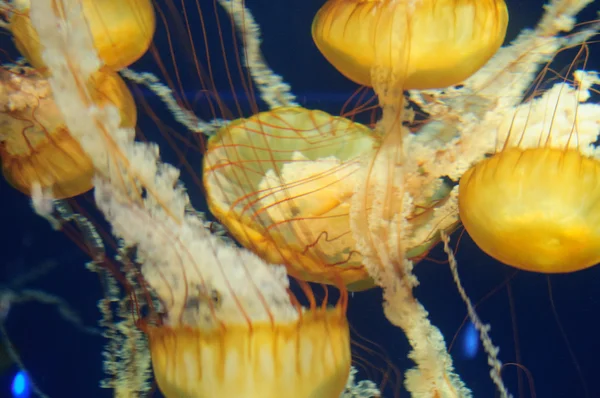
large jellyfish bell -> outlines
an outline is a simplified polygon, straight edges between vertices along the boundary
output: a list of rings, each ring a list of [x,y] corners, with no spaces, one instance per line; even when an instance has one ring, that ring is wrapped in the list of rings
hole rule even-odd
[[[470,235],[481,249],[500,261],[521,269],[546,273],[571,272],[592,266],[600,262],[600,161],[583,156],[578,150],[542,147],[533,149],[509,149],[476,165],[462,177],[460,185],[459,206],[461,219]]]
[[[341,281],[352,291],[362,290],[375,285],[363,265],[363,258],[350,231],[350,207],[360,175],[361,158],[372,156],[381,144],[381,139],[373,130],[364,125],[342,117],[335,117],[324,112],[297,107],[283,107],[231,122],[210,138],[204,161],[204,182],[207,200],[211,211],[243,245],[271,263],[287,265],[289,274],[302,280],[331,284]],[[432,186],[408,221],[417,230],[430,224],[434,208],[444,204],[451,187],[442,183]],[[437,241],[437,234],[419,233],[407,249],[407,255],[414,260],[422,258]]]
[[[348,78],[361,85],[373,86],[372,80],[375,66],[383,70],[400,70],[403,75],[403,89],[416,89],[439,88],[458,83],[471,75],[487,62],[502,44],[508,23],[508,14],[504,0],[441,0],[407,1],[383,0],[372,1],[352,0],[328,0],[313,20],[312,31],[313,39],[319,49],[332,65]]]
[[[204,182],[211,211],[242,244],[272,263],[288,265],[289,272],[300,279],[317,282],[334,284],[337,277],[357,289],[371,285],[367,273],[361,265],[361,254],[353,250],[354,242],[349,231],[349,201],[353,194],[356,173],[360,156],[373,151],[378,143],[370,128],[341,117],[334,117],[324,112],[296,107],[288,107],[261,113],[250,118],[237,120],[224,127],[210,140],[204,160]]]
[[[472,238],[483,251],[502,262],[520,269],[546,273],[560,273],[577,271],[600,263],[600,162],[596,156],[593,143],[596,139],[598,118],[592,123],[594,111],[589,104],[582,103],[590,96],[589,87],[598,81],[597,76],[577,70],[574,77],[576,88],[566,84],[558,85],[542,97],[521,105],[515,115],[507,120],[502,146],[494,155],[476,164],[463,175],[460,181],[458,202],[461,220]]]

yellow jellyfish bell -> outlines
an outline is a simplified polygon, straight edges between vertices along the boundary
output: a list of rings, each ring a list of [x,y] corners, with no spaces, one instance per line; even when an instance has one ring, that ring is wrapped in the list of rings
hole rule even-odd
[[[210,139],[204,159],[204,181],[209,208],[239,242],[272,264],[286,264],[291,275],[303,280],[333,284],[341,280],[348,285],[359,284],[353,289],[359,289],[373,285],[362,263],[362,256],[352,248],[356,245],[349,230],[350,200],[352,196],[361,156],[374,150],[376,143],[375,136],[368,127],[341,117],[335,117],[321,111],[295,107],[285,107],[258,114],[246,119],[238,119],[224,127]]]
[[[286,107],[260,113],[249,118],[236,120],[221,129],[209,140],[204,159],[203,175],[207,201],[211,212],[240,243],[270,263],[285,265],[291,275],[301,280],[330,284],[344,283],[350,291],[363,290],[375,286],[363,264],[363,256],[357,249],[350,227],[351,202],[360,178],[360,168],[364,159],[370,157],[382,143],[380,137],[368,127],[345,118],[332,116],[322,111],[295,107]],[[440,238],[437,234],[422,234],[422,229],[427,229],[435,208],[444,204],[452,188],[445,184],[440,184],[429,197],[418,203],[408,222],[421,239],[414,239],[414,245],[407,246],[407,256],[416,261],[424,257]]]
[[[85,192],[92,188],[92,179],[94,172],[92,163],[79,144],[69,133],[61,113],[53,99],[48,81],[32,70],[26,69],[24,73],[4,69],[0,73],[0,122],[3,126],[3,130],[0,134],[0,155],[3,175],[11,185],[27,195],[31,195],[33,185],[37,183],[44,190],[49,190],[53,197],[57,199],[69,198]],[[122,127],[135,127],[137,116],[135,102],[125,83],[114,71],[99,71],[92,75],[88,84],[93,101],[99,106],[109,103],[120,109]]]
[[[578,150],[543,147],[529,149],[511,148],[481,162],[466,172],[460,180],[459,191],[459,209],[462,222],[477,245],[485,252],[503,263],[525,270],[547,273],[560,273],[577,271],[600,263],[600,162],[582,155]]]
[[[566,273],[585,269],[600,262],[600,164],[594,148],[598,133],[598,119],[594,104],[586,102],[591,98],[591,86],[599,81],[597,76],[577,69],[545,92],[535,91],[533,96],[498,121],[496,133],[496,153],[472,166],[460,179],[458,197],[459,214],[465,228],[476,244],[486,253],[505,264],[524,270],[545,273]],[[543,83],[550,68],[545,68],[535,80]],[[579,61],[575,58],[573,66]]]
[[[459,83],[471,75],[487,62],[502,44],[505,36],[508,20],[508,13],[504,0],[420,0],[416,1],[376,0],[329,0],[318,12],[313,21],[312,32],[314,42],[330,63],[344,75],[358,84],[372,86],[372,74],[393,71],[402,75],[394,77],[401,82],[404,89],[421,89],[440,88]]]
[[[100,58],[109,69],[118,70],[130,65],[142,56],[150,46],[155,28],[155,16],[151,0],[81,0],[81,6]],[[13,34],[16,47],[32,66],[42,72],[46,69],[42,57],[42,49],[38,35],[31,23],[29,16],[29,10],[30,0],[22,0],[16,3],[16,7],[9,21],[9,28]]]
[[[168,398],[199,398],[222,397],[257,398],[304,398],[308,397],[337,398],[344,391],[351,363],[349,329],[344,309],[337,307],[329,310],[319,309],[308,311],[298,320],[273,324],[266,322],[253,322],[251,326],[244,324],[218,326],[213,328],[171,327],[152,327],[147,329],[154,373],[161,392]]]

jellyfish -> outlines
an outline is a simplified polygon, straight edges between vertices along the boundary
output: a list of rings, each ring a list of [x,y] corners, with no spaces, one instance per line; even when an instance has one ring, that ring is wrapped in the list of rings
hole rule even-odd
[[[113,228],[111,232],[123,242],[123,257],[127,248],[135,248],[139,274],[148,297],[149,318],[137,323],[147,336],[154,375],[161,391],[168,397],[236,396],[247,397],[314,396],[337,397],[343,392],[349,376],[351,362],[349,328],[346,317],[347,291],[340,285],[339,300],[329,309],[327,299],[319,304],[309,285],[303,285],[302,290],[308,301],[306,309],[292,292],[285,267],[266,263],[255,255],[213,235],[200,217],[186,206],[191,200],[178,182],[179,174],[176,168],[161,161],[155,146],[141,142],[133,142],[120,138],[128,135],[127,128],[116,123],[120,115],[110,105],[99,109],[87,103],[86,87],[78,86],[96,62],[82,62],[99,56],[91,42],[71,34],[68,29],[58,33],[55,28],[57,23],[73,26],[85,26],[87,15],[75,5],[67,16],[55,13],[51,1],[41,0],[32,5],[31,18],[46,47],[44,59],[51,81],[63,88],[53,93],[58,104],[69,104],[69,111],[65,119],[71,134],[78,138],[100,176],[95,182],[95,202]],[[73,68],[61,68],[62,62],[57,53],[72,61]],[[88,119],[88,124],[79,123],[79,116]]]
[[[585,119],[590,113],[590,105],[579,103],[590,97],[589,86],[598,82],[597,76],[578,71],[575,75],[576,88],[565,83],[520,108],[500,132],[500,148],[493,155],[475,164],[461,177],[458,200],[461,221],[476,244],[485,252],[501,262],[520,269],[545,273],[566,273],[588,268],[600,262],[600,230],[598,226],[600,210],[600,162],[589,149],[596,138],[600,118],[593,124]]]
[[[167,397],[206,397],[210,396],[279,397],[283,395],[300,398],[313,396],[338,397],[344,389],[349,375],[351,361],[349,327],[346,319],[344,299],[332,308],[318,307],[304,308],[294,307],[284,284],[277,287],[285,278],[285,267],[264,272],[258,264],[263,261],[248,252],[237,252],[231,247],[221,247],[217,244],[208,250],[218,250],[218,263],[213,263],[214,271],[225,271],[224,278],[214,278],[203,270],[204,286],[196,284],[196,289],[187,288],[187,301],[179,304],[180,295],[171,290],[168,296],[162,296],[164,287],[175,288],[178,282],[170,280],[160,282],[151,276],[148,264],[144,264],[146,279],[165,302],[168,317],[160,324],[143,328],[148,336],[154,374],[161,392]],[[222,261],[229,261],[229,266],[224,267]],[[185,306],[181,311],[176,306]],[[241,279],[236,280],[236,272]]]
[[[119,70],[130,65],[142,56],[149,48],[155,29],[155,16],[151,0],[112,0],[99,2],[92,0],[82,0],[81,5],[86,18],[88,28],[91,32],[93,42],[99,54],[100,59],[106,67],[115,70]],[[39,71],[44,72],[46,68],[42,56],[42,46],[37,32],[33,27],[29,16],[30,0],[16,2],[12,14],[9,18],[9,28],[13,35],[16,47],[32,66]],[[70,12],[67,8],[59,12]]]
[[[342,117],[335,117],[320,110],[310,110],[300,107],[281,107],[247,118],[235,120],[220,129],[209,139],[204,161],[204,183],[210,210],[239,242],[271,263],[287,265],[291,275],[302,280],[336,285],[339,277],[352,292],[375,286],[362,264],[362,257],[350,232],[350,206],[359,173],[360,161],[363,156],[372,156],[380,145],[380,137],[369,127]],[[434,208],[443,204],[450,191],[449,185],[441,184],[435,190],[424,196],[423,203],[411,216],[410,222],[416,229],[429,223]],[[416,238],[406,254],[412,259],[423,257],[436,241],[436,236],[424,236],[421,241]]]
[[[300,398],[313,396],[338,397],[344,389],[349,375],[351,361],[349,324],[346,318],[347,293],[344,289],[333,306],[328,307],[326,300],[320,305],[307,285],[304,290],[311,304],[306,309],[299,305],[299,299],[291,292],[285,267],[270,265],[249,251],[240,249],[210,233],[202,221],[190,213],[179,225],[171,218],[153,217],[139,211],[134,204],[115,201],[108,185],[101,184],[96,187],[100,208],[108,214],[115,233],[135,245],[140,252],[150,253],[156,245],[171,247],[145,258],[141,266],[141,274],[157,299],[158,305],[150,308],[150,316],[139,322],[141,330],[147,335],[154,376],[161,391],[166,397],[207,397],[211,396],[270,397],[290,396]],[[142,225],[153,228],[144,237],[137,232]]]
[[[33,185],[38,184],[41,189],[49,192],[56,199],[73,197],[91,189],[94,172],[93,164],[80,145],[70,134],[60,110],[54,100],[48,80],[31,68],[15,66],[11,69],[3,69],[0,73],[1,86],[0,99],[2,110],[0,121],[4,127],[0,137],[0,153],[3,175],[11,185],[27,195],[31,195]],[[135,103],[129,90],[118,74],[109,70],[100,70],[88,80],[89,91],[93,102],[101,107],[109,103],[120,110],[122,126],[130,127],[135,125],[137,116]]]
[[[368,127],[340,117],[334,117],[324,112],[297,107],[287,107],[261,113],[246,119],[238,119],[221,128],[209,141],[204,161],[204,182],[211,211],[243,245],[254,251],[270,263],[287,264],[290,274],[303,280],[333,284],[340,276],[346,284],[358,289],[363,281],[369,286],[367,273],[361,265],[361,255],[354,250],[354,243],[348,230],[349,200],[353,193],[358,157],[363,153],[373,151],[377,141]]]
[[[455,373],[441,332],[427,320],[428,313],[414,297],[413,290],[417,283],[413,271],[413,262],[407,256],[411,238],[420,230],[410,222],[420,203],[426,201],[423,194],[437,191],[444,183],[443,177],[429,179],[427,171],[418,167],[422,153],[407,149],[418,140],[426,147],[428,138],[435,142],[438,138],[416,133],[413,137],[406,125],[414,120],[405,104],[404,91],[443,88],[460,83],[482,68],[501,46],[506,32],[508,15],[504,1],[494,1],[349,2],[330,0],[317,12],[312,25],[313,40],[326,59],[345,76],[359,84],[373,87],[383,114],[375,129],[382,141],[372,156],[363,158],[350,209],[350,229],[368,273],[384,291],[386,318],[404,331],[413,349],[410,356],[417,365],[406,374],[405,388],[416,396],[470,396],[470,392]],[[488,351],[490,364],[497,363],[494,351]],[[497,387],[506,394],[500,380]]]
[[[489,60],[503,43],[508,21],[508,13],[504,0],[429,0],[416,2],[383,0],[366,2],[362,1],[329,0],[317,13],[312,23],[312,33],[315,44],[331,64],[346,77],[360,85],[374,86],[374,75],[380,73],[399,73],[394,78],[401,78],[403,89],[417,89],[440,88],[459,83],[474,73]]]

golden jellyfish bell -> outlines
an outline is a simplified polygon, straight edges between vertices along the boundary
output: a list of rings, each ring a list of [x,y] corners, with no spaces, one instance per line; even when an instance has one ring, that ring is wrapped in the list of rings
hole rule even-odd
[[[340,279],[347,285],[359,290],[374,285],[362,264],[362,256],[354,249],[355,243],[349,229],[350,200],[352,196],[361,156],[375,149],[376,139],[371,130],[365,126],[344,118],[332,116],[324,112],[296,107],[280,108],[231,122],[210,139],[204,159],[204,181],[209,208],[239,242],[272,264],[286,264],[291,275],[302,280],[334,284]]]
[[[459,209],[462,222],[476,244],[485,252],[503,263],[525,270],[547,273],[574,272],[600,263],[600,162],[582,155],[578,150],[543,147],[526,149],[511,148],[479,163],[462,176],[459,187]]]
[[[357,249],[350,227],[351,205],[356,188],[360,182],[362,160],[372,155],[381,144],[379,136],[366,126],[341,117],[335,117],[324,112],[297,107],[275,109],[229,123],[210,138],[204,160],[203,175],[207,201],[211,212],[241,244],[272,264],[285,264],[290,275],[302,280],[330,284],[344,283],[350,291],[363,290],[375,286],[363,265],[363,256]],[[447,185],[441,184],[422,202],[418,203],[408,222],[419,237],[408,236],[407,256],[417,262],[439,241],[439,234],[421,234],[423,229],[427,230],[436,207],[443,205],[452,188]]]
[[[150,46],[155,28],[155,16],[151,0],[81,0],[81,6],[100,58],[109,69],[118,70],[130,65],[142,56]],[[20,52],[29,62],[33,67],[43,72],[45,68],[42,56],[42,49],[38,35],[31,23],[29,16],[29,8],[30,0],[22,0],[17,5],[9,21],[9,28],[13,35],[16,46]]]
[[[320,304],[308,284],[304,284],[302,299],[294,296],[285,267],[267,263],[252,253],[214,235],[208,231],[154,221],[149,227],[149,235],[170,247],[184,247],[189,256],[182,258],[177,250],[158,255],[159,261],[144,263],[142,271],[145,281],[160,302],[161,317],[152,316],[140,323],[148,339],[155,379],[163,395],[169,398],[205,398],[215,397],[274,398],[339,397],[345,388],[351,365],[350,336],[347,316],[348,292],[342,287],[336,299],[326,293],[326,298]],[[122,211],[115,209],[115,217],[133,215],[136,210],[132,207]],[[169,234],[164,234],[166,224],[173,227]],[[301,299],[310,305],[301,307]]]
[[[372,77],[375,68],[385,73],[400,74],[392,78],[402,82],[403,89],[427,89],[444,87],[459,83],[469,77],[486,63],[503,43],[508,21],[508,13],[504,0],[419,0],[415,1],[377,0],[329,0],[318,12],[313,21],[312,33],[315,44],[328,61],[344,75],[356,83],[367,86],[373,86]]]
[[[251,328],[244,324],[223,326],[206,329],[186,327],[152,327],[147,330],[154,373],[161,392],[168,398],[205,398],[213,397],[274,398],[339,397],[343,391],[347,381],[351,362],[349,328],[344,312],[340,307],[328,310],[317,309],[304,313],[300,319],[284,323],[253,322]]]
[[[4,126],[0,136],[0,155],[3,173],[7,181],[14,187],[27,195],[31,195],[33,185],[38,183],[43,190],[50,190],[53,198],[60,199],[76,196],[91,189],[94,172],[93,164],[79,144],[68,132],[63,117],[53,99],[48,81],[32,70],[28,70],[23,74],[4,69],[1,73],[0,96],[0,122]],[[92,75],[88,84],[93,101],[99,106],[110,103],[117,107],[121,114],[121,126],[134,128],[137,117],[135,102],[125,83],[117,74],[111,71],[99,71]]]

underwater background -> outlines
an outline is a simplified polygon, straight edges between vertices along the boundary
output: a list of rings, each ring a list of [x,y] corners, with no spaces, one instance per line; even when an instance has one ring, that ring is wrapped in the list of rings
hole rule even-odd
[[[103,294],[98,276],[83,266],[90,260],[63,232],[53,230],[47,221],[34,214],[28,198],[0,179],[0,315],[4,315],[6,329],[13,345],[38,387],[52,398],[96,398],[111,396],[112,391],[101,389],[103,339],[96,328],[99,315],[96,304]],[[501,264],[480,251],[461,227],[452,236],[462,281],[482,320],[491,325],[491,337],[500,350],[499,357],[503,363],[520,363],[526,370],[513,366],[504,367],[502,376],[514,397],[600,398],[600,266],[571,274],[549,276],[516,270]],[[262,28],[262,50],[268,65],[288,83],[302,106],[338,114],[357,87],[334,69],[319,53],[310,36],[311,21],[323,0],[247,0],[246,4]],[[444,333],[458,373],[476,397],[495,398],[495,388],[490,380],[486,354],[472,342],[464,305],[458,294],[443,252],[439,245],[414,268],[420,282],[414,293],[429,312],[431,321]],[[383,397],[406,396],[401,390],[401,371],[412,366],[406,356],[409,346],[401,331],[390,324],[383,315],[380,288],[351,295],[348,317],[354,333],[356,364],[360,379],[369,378],[383,386]],[[510,16],[507,43],[524,28],[533,27],[541,15],[544,2],[539,0],[507,0]],[[24,289],[37,289],[61,298],[80,319],[79,327],[66,320],[58,306],[31,301],[10,303],[10,294]],[[187,84],[185,76],[192,73],[193,66],[188,57],[183,57],[176,65],[185,83],[185,94],[201,117],[209,99],[192,80]],[[158,133],[153,135],[153,120],[139,108],[139,127],[146,139],[161,143],[161,154],[166,161],[177,164],[177,155]],[[12,396],[11,383],[18,368],[5,354],[0,359],[0,398]],[[223,88],[222,99],[243,99],[244,91],[230,93],[221,59],[213,59],[215,86]],[[188,170],[182,175],[196,210],[208,211],[200,188]],[[4,60],[14,59],[16,53],[8,33],[3,32],[0,42]],[[137,100],[143,99],[155,110],[163,108],[159,100],[150,93],[138,89],[133,91]],[[151,70],[157,66],[149,53],[133,65],[134,70]],[[580,22],[597,18],[598,4],[596,0],[580,16]],[[587,69],[600,70],[600,55],[593,47]],[[166,48],[159,18],[155,44],[159,53]],[[201,159],[198,153],[190,153],[188,160],[201,174]],[[556,62],[564,68],[574,55],[566,52]],[[235,51],[231,35],[224,34],[223,47]],[[176,126],[166,108],[158,117]],[[211,13],[212,0],[199,0]],[[214,46],[222,45],[216,35]]]

